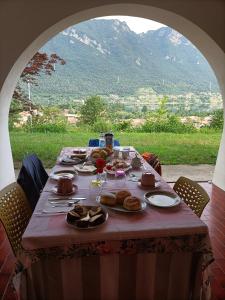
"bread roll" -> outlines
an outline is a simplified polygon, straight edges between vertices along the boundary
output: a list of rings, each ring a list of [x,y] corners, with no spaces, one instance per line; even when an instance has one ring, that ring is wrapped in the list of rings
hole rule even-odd
[[[105,193],[101,195],[100,198],[100,203],[106,205],[112,206],[116,205],[116,196],[112,193]]]
[[[128,210],[134,211],[142,209],[141,208],[141,200],[138,198],[134,196],[128,196],[130,197],[126,197],[123,203],[123,207]]]
[[[131,193],[129,191],[125,190],[120,190],[122,191],[118,191],[116,194],[116,198],[117,204],[123,205],[123,203],[126,197],[131,196]]]

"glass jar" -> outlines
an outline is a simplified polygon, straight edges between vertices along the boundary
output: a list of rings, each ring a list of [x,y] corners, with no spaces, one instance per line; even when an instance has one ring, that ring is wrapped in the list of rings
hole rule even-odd
[[[109,132],[110,133],[105,133],[105,147],[109,148],[111,151],[113,148],[114,141],[114,137],[113,133]]]

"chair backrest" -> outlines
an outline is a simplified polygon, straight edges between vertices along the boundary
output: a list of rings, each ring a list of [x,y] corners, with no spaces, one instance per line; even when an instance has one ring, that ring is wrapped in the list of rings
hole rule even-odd
[[[99,147],[99,139],[90,139],[88,145],[90,147]],[[114,140],[114,146],[120,146],[120,144],[118,140]]]
[[[25,193],[28,200],[30,206],[32,210],[33,211],[35,207],[40,196],[40,189],[38,185],[36,183],[34,179],[24,166],[22,166],[19,173],[17,180],[17,182],[22,188]]]
[[[99,147],[99,139],[90,139],[88,145],[90,147]]]
[[[3,189],[0,193],[0,219],[4,227],[13,251],[15,256],[21,248],[21,243],[22,235],[28,223],[32,213],[25,194],[20,186],[16,183],[12,183]]]
[[[188,178],[181,176],[176,182],[173,188],[174,190],[187,205],[194,211],[196,215],[200,217],[205,207],[209,201],[210,199],[206,191],[196,182],[195,182]]]
[[[47,181],[49,176],[45,170],[41,161],[36,155],[37,154],[33,154],[26,156],[23,160],[22,166],[23,165],[26,169],[27,171],[33,179],[40,191],[42,191]]]
[[[152,167],[161,177],[162,173],[162,169],[160,161],[158,157],[158,156],[153,153],[143,153],[142,156]]]
[[[42,191],[49,177],[43,166],[42,162],[40,160],[35,154],[33,154],[26,156],[23,160],[22,167],[18,176],[17,182],[20,184],[24,191],[27,197],[29,202],[32,209],[33,210],[34,209]]]

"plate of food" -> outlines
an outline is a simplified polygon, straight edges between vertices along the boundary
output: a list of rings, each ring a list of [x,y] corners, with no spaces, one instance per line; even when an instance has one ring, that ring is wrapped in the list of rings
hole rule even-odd
[[[164,191],[153,191],[151,192],[147,192],[144,196],[145,200],[150,204],[154,206],[165,208],[176,206],[180,204],[181,200],[179,196],[173,193]]]
[[[56,180],[58,180],[63,177],[67,177],[71,179],[74,179],[77,174],[78,174],[77,171],[73,170],[65,169],[64,170],[60,170],[51,172],[50,174],[50,178]]]
[[[92,173],[96,171],[96,167],[94,165],[78,164],[80,165],[75,165],[74,168],[75,170],[81,173]]]
[[[123,170],[125,172],[129,171],[132,167],[131,167],[130,163],[129,163],[125,161],[120,159],[117,159],[109,163],[107,163],[104,169],[107,173],[111,175],[115,175],[116,171],[119,170]]]
[[[73,158],[71,159],[76,158],[85,159],[87,155],[87,153],[86,149],[77,149],[73,150],[73,152],[70,156],[70,158]]]
[[[65,155],[61,157],[60,157],[58,161],[59,161],[60,164],[65,165],[73,165],[80,164],[84,162],[84,159],[83,159],[76,157],[71,157],[71,155]]]
[[[102,205],[113,210],[128,213],[133,213],[140,212],[146,209],[147,204],[139,198],[135,196],[132,195],[129,191],[125,190],[119,190],[121,191],[113,192],[107,192],[103,193],[99,196],[96,199],[97,202]]]
[[[75,205],[73,209],[67,213],[66,220],[67,224],[71,226],[76,229],[93,229],[98,227],[106,222],[108,218],[108,214],[106,210],[100,206],[91,206],[79,205]]]

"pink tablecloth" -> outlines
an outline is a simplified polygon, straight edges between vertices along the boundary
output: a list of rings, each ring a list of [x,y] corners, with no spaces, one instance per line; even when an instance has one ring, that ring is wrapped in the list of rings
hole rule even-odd
[[[22,282],[26,284],[24,298],[35,300],[36,299],[158,299],[199,299],[201,290],[202,278],[201,270],[205,268],[213,259],[206,225],[182,202],[179,206],[166,209],[149,206],[142,213],[119,213],[108,209],[109,217],[105,224],[94,230],[76,230],[66,225],[65,214],[51,216],[33,215],[23,237],[22,243],[25,250],[23,254],[23,261],[26,268]],[[79,188],[77,195],[89,197],[89,182],[95,176],[80,175],[75,181]],[[41,196],[34,213],[41,212],[49,196],[52,196],[51,189],[56,183],[50,179]],[[138,187],[137,182],[127,181],[125,188],[130,190],[136,196],[142,197],[148,191]],[[155,173],[156,177],[162,181],[157,189],[174,192],[167,183]],[[114,182],[109,180],[105,186],[106,191],[115,187]],[[139,176],[144,169],[154,171],[146,162],[143,169],[135,172]],[[94,200],[87,199],[83,203],[96,205]],[[64,151],[71,151],[67,147]],[[61,165],[55,167],[62,169]]]

